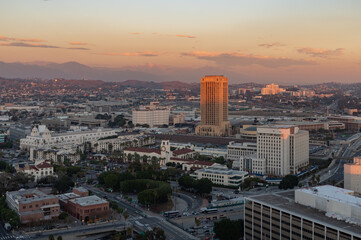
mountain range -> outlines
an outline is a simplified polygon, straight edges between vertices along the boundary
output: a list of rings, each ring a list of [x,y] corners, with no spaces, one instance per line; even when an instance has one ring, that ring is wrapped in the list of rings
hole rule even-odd
[[[28,79],[35,78],[50,79],[54,78],[77,79],[83,79],[98,80],[118,82],[119,81],[125,81],[131,79],[137,79],[149,81],[164,81],[163,77],[141,71],[123,70],[107,68],[90,67],[77,62],[55,63],[17,63],[19,62],[11,63],[0,62],[0,76],[6,78],[17,78]]]

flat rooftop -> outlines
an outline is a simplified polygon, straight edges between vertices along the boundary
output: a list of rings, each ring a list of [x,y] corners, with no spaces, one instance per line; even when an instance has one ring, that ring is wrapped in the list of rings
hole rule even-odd
[[[53,195],[49,195],[41,191],[36,188],[33,189],[21,189],[18,191],[7,192],[6,195],[14,201],[25,204],[25,203],[29,203],[46,199],[52,199],[57,197]]]
[[[361,199],[360,195],[355,194],[355,192],[351,190],[346,189],[337,187],[330,185],[323,185],[325,186],[320,186],[309,188],[304,188],[296,190],[297,191],[307,193],[313,195],[315,195],[322,198],[332,199],[333,200],[351,205],[353,205],[357,207],[361,207]]]
[[[69,201],[73,203],[82,206],[89,206],[93,205],[104,204],[108,202],[106,200],[94,195],[85,197],[77,198],[76,198]]]
[[[327,217],[326,212],[316,209],[299,204],[295,202],[295,190],[290,191],[273,193],[249,197],[246,198],[277,209],[283,211],[299,216],[306,219],[320,223],[325,225],[355,235],[359,235],[361,238],[361,230],[360,226],[354,224],[348,223],[342,220],[338,220],[334,218]]]

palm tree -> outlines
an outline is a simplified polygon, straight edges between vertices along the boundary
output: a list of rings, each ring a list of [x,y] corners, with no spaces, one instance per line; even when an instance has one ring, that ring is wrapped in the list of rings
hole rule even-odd
[[[124,211],[123,214],[123,216],[125,220],[125,224],[124,229],[125,229],[126,224],[128,217],[129,219],[129,215],[128,211]]]

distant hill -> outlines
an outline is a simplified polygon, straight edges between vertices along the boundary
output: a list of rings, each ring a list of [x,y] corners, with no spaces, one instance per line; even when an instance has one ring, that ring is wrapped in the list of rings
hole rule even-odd
[[[165,79],[161,76],[156,75],[139,71],[125,70],[106,68],[101,68],[91,67],[75,62],[68,62],[59,64],[55,63],[6,63],[0,61],[0,76],[6,78],[16,78],[29,79],[33,78],[50,79],[54,78],[75,79],[82,79],[99,80],[116,82],[129,80],[130,79],[139,79],[149,81],[164,81]]]
[[[140,88],[162,89],[166,89],[170,90],[177,89],[191,89],[196,88],[200,85],[196,83],[186,83],[178,81],[157,82],[149,81],[151,82],[146,81],[134,80],[126,80],[128,81],[120,82],[120,85],[124,86]]]

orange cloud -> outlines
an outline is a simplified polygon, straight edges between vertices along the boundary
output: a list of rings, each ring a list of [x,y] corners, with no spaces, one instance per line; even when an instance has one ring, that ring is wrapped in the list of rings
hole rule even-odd
[[[297,50],[299,51],[297,52],[309,55],[313,57],[328,58],[339,56],[343,54],[344,50],[344,48],[338,48],[334,50],[321,49],[311,48],[301,48]]]
[[[47,42],[44,40],[40,39],[24,38],[17,38],[2,36],[0,36],[0,41],[13,41],[28,42]]]
[[[147,51],[143,52],[127,52],[121,53],[111,52],[105,53],[102,55],[115,56],[137,56],[150,57],[159,56],[160,54],[155,52]]]
[[[135,35],[139,35],[143,33],[135,32],[130,33],[128,34]]]
[[[65,49],[74,50],[91,50],[89,48],[79,47],[69,47],[71,48],[67,48]]]
[[[229,66],[238,66],[259,65],[265,67],[273,68],[282,67],[286,67],[296,65],[313,65],[318,64],[314,61],[310,61],[302,59],[292,59],[284,57],[279,57],[261,56],[249,54],[245,54],[240,52],[214,52],[196,51],[186,53],[182,53],[181,56],[188,56],[195,57],[202,60],[206,60],[214,62],[218,65]]]
[[[190,39],[196,38],[196,36],[188,35],[179,34],[175,36],[185,38],[192,38]]]
[[[43,44],[32,43],[18,42],[13,42],[11,43],[1,43],[0,46],[18,47],[26,47],[43,48],[59,48],[61,47],[49,45]]]
[[[263,47],[269,48],[276,47],[281,47],[286,45],[278,42],[273,42],[275,43],[263,43],[258,45],[258,46]]]
[[[70,45],[89,45],[87,43],[79,42],[73,41],[75,42],[69,42]]]

